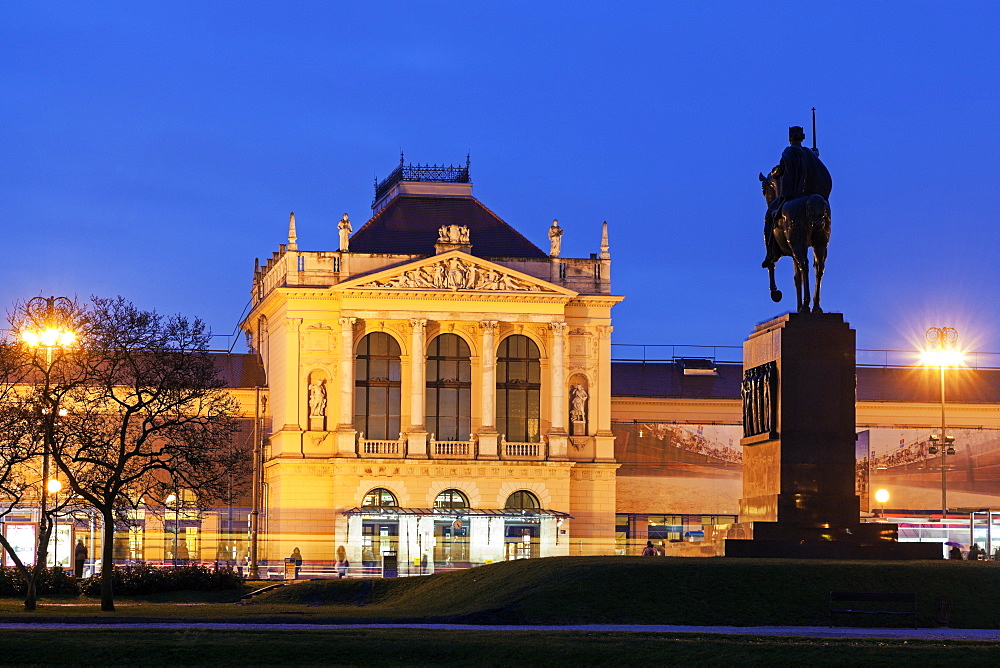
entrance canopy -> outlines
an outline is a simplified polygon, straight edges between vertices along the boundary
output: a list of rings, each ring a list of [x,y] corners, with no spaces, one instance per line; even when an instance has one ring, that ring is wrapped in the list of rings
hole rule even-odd
[[[346,516],[376,517],[381,518],[438,516],[443,518],[466,517],[502,517],[508,519],[535,519],[543,517],[553,517],[563,519],[572,519],[571,515],[561,511],[542,509],[486,509],[464,508],[406,508],[383,506],[354,507],[341,513]]]

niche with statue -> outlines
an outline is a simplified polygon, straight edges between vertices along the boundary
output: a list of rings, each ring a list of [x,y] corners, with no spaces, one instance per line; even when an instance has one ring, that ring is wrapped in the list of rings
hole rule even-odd
[[[579,375],[574,375],[570,380],[568,398],[569,396],[569,411],[571,431],[571,436],[588,436],[589,383],[586,377]]]
[[[327,382],[326,375],[321,371],[315,371],[310,374],[308,386],[308,422],[310,431],[326,431],[327,391]]]

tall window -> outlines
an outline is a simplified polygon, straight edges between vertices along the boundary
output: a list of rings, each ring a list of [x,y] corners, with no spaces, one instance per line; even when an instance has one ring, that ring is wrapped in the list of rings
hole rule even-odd
[[[375,488],[365,495],[362,502],[362,507],[396,507],[398,504],[396,497],[388,490],[384,488]]]
[[[508,498],[505,504],[505,509],[540,509],[540,504],[536,496],[528,491],[520,490],[511,494]]]
[[[505,435],[508,441],[523,442],[540,442],[540,355],[537,345],[528,337],[521,335],[512,335],[502,340],[497,353],[496,376],[497,380],[496,409],[497,430]]]
[[[440,493],[436,498],[434,504],[434,508],[468,508],[468,501],[462,492],[456,489],[449,489]]]
[[[359,344],[356,355],[355,394],[355,429],[364,433],[365,438],[375,440],[393,440],[398,438],[400,433],[400,349],[398,343],[387,333],[375,332],[365,336]]]
[[[469,345],[456,334],[443,334],[434,338],[428,349],[426,367],[426,406],[427,430],[435,435],[438,440],[447,440],[463,441],[469,439],[471,427],[471,366]]]

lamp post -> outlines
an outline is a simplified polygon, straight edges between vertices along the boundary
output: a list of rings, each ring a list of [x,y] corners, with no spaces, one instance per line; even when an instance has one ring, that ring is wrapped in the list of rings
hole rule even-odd
[[[57,499],[55,505],[58,508],[58,500],[57,495],[62,489],[62,483],[57,479],[48,479],[45,485],[47,492]],[[53,518],[54,533],[53,548],[52,552],[53,566],[58,567],[58,551],[59,531],[57,518]]]
[[[178,531],[179,527],[179,514],[178,507],[180,502],[178,495],[171,493],[166,498],[166,504],[174,503],[174,534],[172,556],[173,567],[177,568]]]
[[[946,369],[951,366],[956,366],[962,363],[962,353],[953,346],[958,341],[958,333],[956,329],[949,327],[931,327],[926,332],[926,339],[933,347],[925,351],[923,357],[926,364],[939,367],[941,422],[940,446],[941,456],[941,518],[942,524],[947,518],[947,475],[946,456],[954,453],[953,438],[947,436],[946,429],[946,409],[945,405],[946,379]],[[929,452],[934,455],[933,444]],[[932,434],[931,439],[936,440]]]
[[[54,437],[53,431],[57,414],[66,414],[58,410],[58,398],[50,394],[50,386],[53,357],[54,351],[69,348],[76,342],[76,333],[69,327],[76,312],[76,307],[72,300],[65,297],[36,297],[26,302],[23,309],[24,321],[20,328],[20,338],[31,349],[42,349],[45,353],[44,377],[45,381],[44,402],[42,413],[44,420],[42,446],[42,482],[40,496],[40,528],[43,532],[50,529],[47,518],[49,470],[49,455]]]

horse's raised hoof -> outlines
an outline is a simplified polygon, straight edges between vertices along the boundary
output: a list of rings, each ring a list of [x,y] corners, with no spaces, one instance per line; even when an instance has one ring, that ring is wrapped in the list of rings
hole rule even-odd
[[[814,306],[812,310],[812,313],[823,313],[824,311],[817,305],[818,306]]]
[[[780,302],[782,298],[782,292],[776,289],[771,291],[771,298],[773,302]]]

